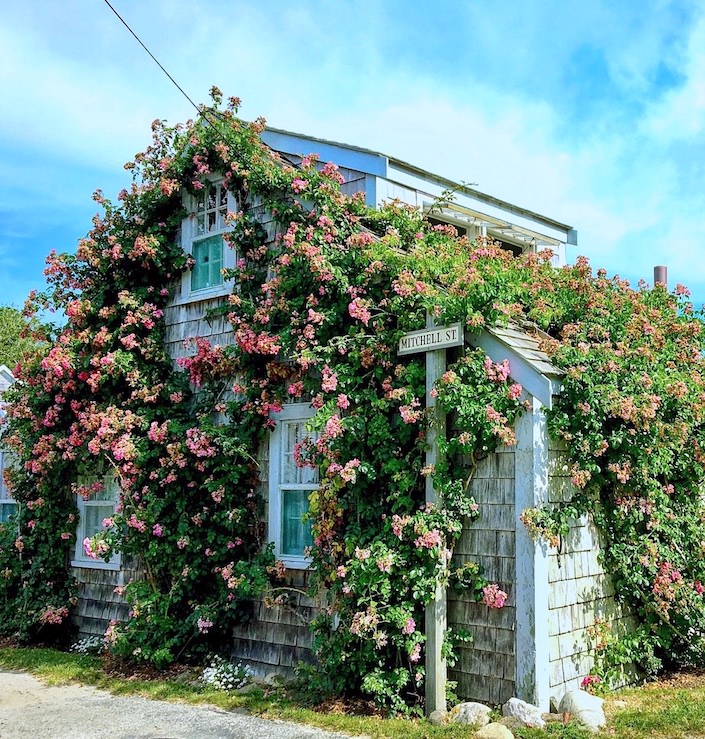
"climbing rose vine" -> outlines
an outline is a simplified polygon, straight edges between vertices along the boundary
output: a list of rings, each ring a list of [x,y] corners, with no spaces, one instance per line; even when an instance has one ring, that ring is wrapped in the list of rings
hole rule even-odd
[[[154,122],[152,145],[129,166],[135,181],[113,204],[97,192],[103,211],[74,255],[50,255],[47,268],[48,292],[34,297],[34,305],[63,311],[67,321],[47,336],[48,350],[18,367],[4,438],[20,461],[9,477],[19,512],[0,532],[0,629],[29,639],[65,633],[77,594],[67,562],[75,546],[78,495],[90,499],[108,474],[120,485],[120,505],[98,536],[81,543],[88,555],[107,558],[117,551],[133,576],[122,592],[132,608],[128,620],[111,624],[106,637],[115,653],[161,665],[224,648],[232,626],[249,618],[253,598],[276,601],[287,586],[287,574],[264,539],[259,454],[287,401],[312,404],[311,439],[294,450],[297,465],[317,467],[321,484],[310,494],[310,588],[326,599],[313,625],[318,663],[313,680],[330,691],[362,693],[397,711],[423,700],[424,608],[440,585],[453,584],[492,609],[506,604],[505,583],[487,583],[473,564],[455,567],[451,554],[464,524],[483,514],[468,492],[476,464],[500,445],[515,444],[513,428],[527,397],[507,362],[494,363],[479,350],[458,351],[433,392],[450,419],[436,467],[424,467],[427,427],[423,361],[395,354],[400,335],[425,324],[427,313],[443,324],[461,320],[470,331],[512,320],[535,332],[566,381],[548,421],[552,434],[565,442],[577,491],[572,501],[552,509],[524,512],[529,529],[558,545],[569,518],[587,511],[609,537],[605,558],[623,598],[639,617],[642,653],[690,661],[700,655],[703,628],[702,445],[703,384],[700,325],[684,298],[593,275],[585,261],[557,271],[546,253],[514,257],[486,240],[470,243],[449,226],[431,226],[419,213],[396,202],[371,212],[360,198],[342,195],[339,169],[308,156],[292,167],[261,143],[262,120],[247,124],[237,118],[238,99],[223,102],[214,88],[213,105],[182,127]],[[177,368],[166,351],[166,310],[182,275],[192,265],[177,236],[186,214],[181,193],[198,194],[211,177],[220,179],[239,207],[228,215],[227,247],[236,250],[235,266],[224,274],[236,287],[211,313],[228,326],[228,341],[217,346],[195,335]],[[431,475],[439,491],[438,505],[425,504],[425,477]]]

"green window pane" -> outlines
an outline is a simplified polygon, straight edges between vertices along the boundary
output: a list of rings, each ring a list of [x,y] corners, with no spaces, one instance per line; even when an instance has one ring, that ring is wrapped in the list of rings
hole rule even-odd
[[[8,521],[11,515],[12,515],[16,512],[17,504],[15,503],[0,503],[0,523],[4,523]]]
[[[114,505],[87,505],[84,511],[84,518],[83,533],[85,537],[91,537],[103,530],[102,521],[114,514]]]
[[[223,240],[221,236],[213,236],[193,243],[193,254],[194,264],[191,274],[191,290],[195,291],[215,286],[222,284],[223,280],[221,273],[223,254]]]
[[[281,511],[282,521],[281,554],[287,555],[303,556],[305,548],[313,545],[310,522],[303,522],[303,516],[308,512],[310,490],[282,490],[282,507]]]

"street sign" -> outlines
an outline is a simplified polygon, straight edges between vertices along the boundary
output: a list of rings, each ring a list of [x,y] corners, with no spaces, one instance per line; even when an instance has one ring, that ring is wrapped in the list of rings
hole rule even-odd
[[[464,334],[462,324],[458,322],[447,326],[433,327],[407,333],[399,340],[398,355],[405,355],[436,350],[456,346],[462,346],[464,342]]]

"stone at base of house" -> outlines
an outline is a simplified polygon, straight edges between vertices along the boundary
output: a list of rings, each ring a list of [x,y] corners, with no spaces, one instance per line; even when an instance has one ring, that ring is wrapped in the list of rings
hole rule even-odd
[[[288,682],[287,678],[282,674],[275,672],[270,672],[265,676],[261,682],[268,687],[280,687],[284,685]]]
[[[432,712],[428,717],[428,721],[431,725],[436,726],[445,726],[448,722],[448,712],[438,709]]]
[[[603,708],[603,699],[581,690],[573,690],[566,693],[563,697],[559,706],[559,712],[569,715],[582,723],[592,732],[597,733],[600,729],[606,725],[606,719]]]
[[[448,723],[467,725],[473,725],[479,728],[490,723],[490,718],[491,708],[481,703],[473,702],[465,702],[457,705],[452,708],[448,715]]]
[[[519,721],[525,726],[535,728],[544,728],[545,724],[541,711],[538,707],[521,700],[517,698],[513,697],[503,705],[502,710],[503,716],[513,718]]]

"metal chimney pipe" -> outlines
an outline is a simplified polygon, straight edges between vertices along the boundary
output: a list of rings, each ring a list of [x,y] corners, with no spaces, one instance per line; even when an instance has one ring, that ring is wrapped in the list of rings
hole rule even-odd
[[[660,284],[667,288],[667,266],[654,266],[654,285]]]

